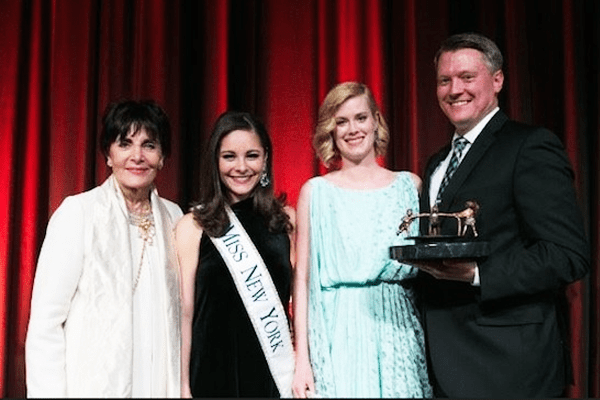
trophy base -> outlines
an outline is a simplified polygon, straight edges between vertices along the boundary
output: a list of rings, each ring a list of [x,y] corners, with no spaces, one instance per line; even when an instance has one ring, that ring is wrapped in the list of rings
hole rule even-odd
[[[433,260],[458,258],[467,259],[479,258],[488,256],[490,251],[489,243],[480,241],[447,241],[434,240],[426,242],[424,241],[413,245],[395,246],[390,247],[390,257],[399,261]]]

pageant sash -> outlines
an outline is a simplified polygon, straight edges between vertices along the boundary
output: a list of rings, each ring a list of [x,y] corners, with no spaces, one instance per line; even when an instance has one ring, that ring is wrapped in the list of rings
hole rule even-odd
[[[215,246],[220,253],[232,276],[258,338],[281,397],[292,398],[291,386],[295,367],[293,347],[286,314],[274,284],[263,260],[244,228],[229,206],[225,207],[230,220],[230,225],[226,233],[218,238],[210,237]]]

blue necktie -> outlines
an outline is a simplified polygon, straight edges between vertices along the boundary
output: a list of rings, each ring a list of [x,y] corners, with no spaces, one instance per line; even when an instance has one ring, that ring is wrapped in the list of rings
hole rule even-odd
[[[461,156],[464,149],[468,142],[468,140],[461,136],[455,139],[453,143],[453,152],[443,179],[440,185],[436,201],[438,205],[441,201],[441,196],[444,190],[448,184],[450,179],[457,169],[459,165]]]

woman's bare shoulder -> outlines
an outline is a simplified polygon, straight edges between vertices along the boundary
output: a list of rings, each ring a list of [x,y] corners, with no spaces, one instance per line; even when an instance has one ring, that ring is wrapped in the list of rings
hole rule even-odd
[[[175,230],[175,236],[177,241],[181,243],[185,243],[189,240],[193,240],[200,237],[202,233],[202,229],[195,219],[193,213],[189,212],[182,217],[177,224]]]

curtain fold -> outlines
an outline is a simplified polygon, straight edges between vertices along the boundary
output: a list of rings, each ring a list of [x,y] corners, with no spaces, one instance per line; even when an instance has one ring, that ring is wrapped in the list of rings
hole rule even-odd
[[[577,90],[575,74],[574,31],[574,20],[572,4],[565,2],[562,5],[562,26],[563,42],[561,43],[564,56],[563,61],[564,78],[563,82],[564,102],[564,141],[567,153],[574,167],[575,173],[575,184],[581,194],[583,189],[582,182],[580,150],[580,140],[577,119]],[[583,366],[587,361],[588,345],[587,347],[588,333],[585,328],[586,324],[586,305],[587,285],[586,281],[580,281],[569,285],[566,292],[569,309],[570,340],[571,358],[574,366]],[[587,393],[586,386],[587,386],[585,368],[574,368],[573,375],[573,381],[568,390],[570,396],[578,398],[585,397]]]
[[[302,2],[270,0],[4,0],[0,17],[0,222],[0,396],[24,397],[24,348],[35,265],[49,217],[66,196],[86,190],[103,181],[109,172],[97,144],[103,109],[111,102],[127,98],[156,100],[167,110],[173,125],[173,153],[156,180],[161,195],[179,203],[185,211],[197,195],[202,151],[217,116],[228,108],[255,112],[266,124],[273,141],[276,191],[288,193],[289,204],[295,204],[301,185],[312,176],[326,171],[314,156],[311,143],[319,105],[332,85],[347,80],[361,80],[371,88],[391,128],[391,143],[384,163],[392,169],[421,173],[429,156],[449,140],[453,130],[437,105],[433,57],[440,42],[453,32],[478,31],[497,41],[505,56],[505,84],[499,104],[512,118],[551,129],[561,137],[574,168],[577,188],[591,243],[592,271],[588,278],[567,288],[574,380],[567,393],[573,397],[600,397],[600,276],[599,272],[600,164],[600,82],[597,72],[600,61],[600,4],[594,1],[544,0],[491,0],[483,3],[475,0],[307,0]]]
[[[17,115],[16,108],[18,88],[18,80],[10,79],[4,82],[4,78],[0,88],[0,118],[3,122],[0,126],[0,146],[2,153],[0,160],[0,212],[0,386],[4,386],[8,380],[6,367],[1,367],[8,364],[8,323],[9,301],[8,283],[10,283],[9,272],[14,264],[11,255],[11,243],[16,240],[12,229],[14,225],[11,217],[14,203],[13,198],[16,186],[15,179],[16,172],[14,164],[16,160],[14,156],[17,139],[13,133],[16,131]],[[0,14],[0,25],[5,28],[0,30],[0,43],[5,43],[0,48],[0,77],[16,77],[18,69],[20,34],[20,28],[22,11],[19,3],[13,2],[6,5],[4,12]],[[0,394],[6,395],[6,391]]]
[[[95,170],[96,154],[95,137],[88,133],[96,129],[96,111],[98,106],[96,98],[97,82],[95,63],[97,55],[96,43],[98,4],[93,2],[74,2],[70,7],[64,7],[64,2],[53,0],[51,7],[52,18],[47,21],[52,25],[48,37],[50,52],[50,62],[44,70],[45,79],[50,86],[50,117],[49,124],[43,128],[48,130],[48,149],[44,149],[49,159],[46,181],[51,177],[69,177],[69,179],[55,179],[48,188],[48,199],[51,211],[56,209],[66,195],[80,192],[92,185]],[[82,21],[75,25],[72,21]]]
[[[314,79],[317,59],[314,44],[317,40],[316,29],[316,9],[318,0],[309,0],[301,2],[270,2],[264,11],[264,17],[260,35],[261,58],[260,63],[266,67],[258,74],[258,89],[264,94],[257,103],[256,112],[266,124],[273,143],[273,167],[275,179],[275,191],[286,192],[290,200],[297,199],[301,185],[315,173],[311,146],[311,134],[316,122],[315,102],[317,85]],[[266,49],[278,49],[272,51]]]

